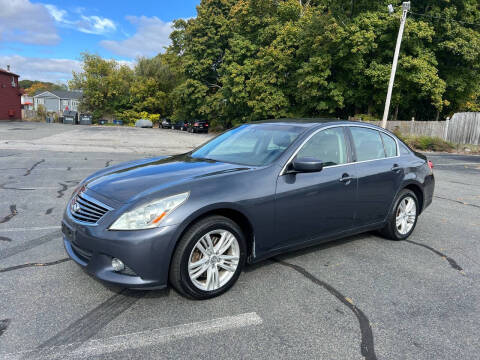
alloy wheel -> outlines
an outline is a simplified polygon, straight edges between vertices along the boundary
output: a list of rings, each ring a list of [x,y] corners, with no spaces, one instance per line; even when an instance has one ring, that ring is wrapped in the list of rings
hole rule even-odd
[[[188,272],[191,282],[199,289],[205,291],[214,291],[227,284],[234,275],[238,267],[240,256],[240,247],[237,238],[230,232],[226,230],[219,229],[210,231],[201,237],[194,246],[189,257],[188,264]]]
[[[411,196],[407,196],[401,200],[397,208],[396,215],[396,228],[399,234],[404,235],[408,234],[412,229],[415,223],[416,219],[416,212],[417,214],[416,204],[415,200]]]

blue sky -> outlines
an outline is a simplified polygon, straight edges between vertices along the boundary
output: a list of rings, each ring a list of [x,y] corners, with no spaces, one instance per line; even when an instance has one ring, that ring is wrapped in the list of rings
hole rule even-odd
[[[169,44],[172,20],[182,18],[196,17],[196,7],[200,0],[155,1],[99,0],[72,0],[68,1],[50,0],[43,2],[32,0],[0,0],[0,69],[10,65],[11,70],[21,75],[21,79],[33,79],[56,82],[64,82],[71,78],[71,72],[80,70],[79,53],[86,51],[99,54],[103,57],[115,59],[132,65],[138,56],[154,56]]]

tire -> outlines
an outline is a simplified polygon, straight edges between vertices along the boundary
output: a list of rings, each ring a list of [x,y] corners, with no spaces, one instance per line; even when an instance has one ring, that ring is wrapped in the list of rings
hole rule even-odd
[[[413,191],[406,189],[400,191],[395,200],[392,212],[389,214],[388,221],[384,228],[380,230],[380,233],[387,238],[393,240],[404,240],[408,238],[414,230],[418,219],[419,210],[419,205],[417,197]],[[405,205],[408,207],[414,206],[411,211],[404,214],[406,220],[397,227],[397,215],[399,218],[402,211],[401,207]],[[410,201],[414,201],[412,205],[408,205]],[[414,219],[412,213],[415,209]]]
[[[181,294],[189,298],[200,300],[212,298],[222,294],[232,287],[237,280],[244,266],[246,258],[246,242],[245,237],[240,227],[234,221],[222,216],[209,216],[195,223],[187,230],[178,243],[172,258],[169,275],[170,284]],[[238,255],[238,262],[233,271],[228,271],[221,267],[225,265],[224,261],[236,261],[234,260],[216,260],[222,258],[221,254],[215,253],[210,256],[205,255],[200,252],[196,246],[201,242],[206,242],[205,237],[207,234],[211,234],[212,243],[220,246],[219,250],[221,251],[220,241],[219,238],[220,234],[216,234],[217,231],[225,233],[225,239],[223,244],[226,244],[230,238],[228,233],[234,237],[229,248],[225,251],[223,256],[228,256],[232,258]],[[199,266],[189,271],[189,266],[197,262],[205,261],[204,265]],[[200,275],[196,279],[192,279],[191,273],[196,271]],[[216,277],[213,275],[209,276],[208,272],[214,273],[216,268]],[[218,280],[215,284],[214,280],[208,281],[209,278]],[[202,272],[200,267],[207,268]],[[201,288],[204,284],[208,288]],[[210,248],[204,248],[208,252]],[[209,284],[212,288],[208,290]],[[194,257],[198,260],[193,261]],[[238,246],[235,245],[235,239]]]

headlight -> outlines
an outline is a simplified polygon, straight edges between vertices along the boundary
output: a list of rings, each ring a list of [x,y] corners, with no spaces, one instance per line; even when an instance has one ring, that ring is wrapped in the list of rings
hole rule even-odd
[[[184,193],[160,199],[132,210],[123,214],[110,226],[109,230],[133,230],[153,228],[158,226],[161,220],[165,218],[167,214],[171,212],[186,201],[189,195],[189,191]]]

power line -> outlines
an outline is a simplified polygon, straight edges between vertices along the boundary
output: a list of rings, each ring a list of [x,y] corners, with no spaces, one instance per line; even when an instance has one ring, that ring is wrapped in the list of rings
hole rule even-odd
[[[452,19],[447,18],[439,16],[435,16],[426,14],[422,14],[416,13],[409,11],[412,15],[423,16],[421,17],[426,17],[438,20],[444,20],[450,22],[456,22],[465,25],[476,26],[480,26],[480,23],[471,23],[469,22]]]

